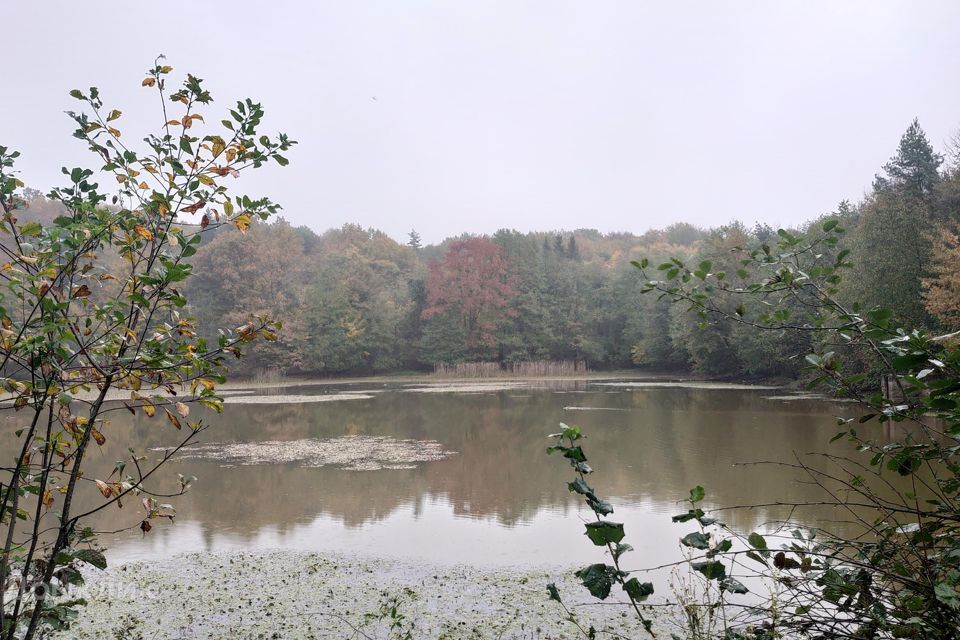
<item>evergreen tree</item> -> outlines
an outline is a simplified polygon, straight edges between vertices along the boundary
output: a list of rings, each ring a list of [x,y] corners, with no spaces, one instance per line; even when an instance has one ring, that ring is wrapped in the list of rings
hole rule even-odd
[[[862,207],[851,240],[852,258],[854,263],[853,276],[847,280],[844,297],[868,309],[877,306],[891,307],[901,321],[917,327],[930,325],[930,319],[921,299],[921,281],[928,273],[931,249],[930,237],[936,227],[936,210],[933,191],[940,181],[939,168],[943,158],[934,152],[916,118],[901,138],[897,152],[883,168],[885,175],[877,177],[874,193]]]
[[[908,196],[923,197],[929,196],[940,179],[939,168],[943,161],[943,157],[934,151],[916,117],[901,138],[897,153],[882,167],[886,175],[885,185],[900,187]]]
[[[422,246],[421,237],[419,233],[414,229],[409,232],[407,245],[411,247],[416,250],[420,249]]]

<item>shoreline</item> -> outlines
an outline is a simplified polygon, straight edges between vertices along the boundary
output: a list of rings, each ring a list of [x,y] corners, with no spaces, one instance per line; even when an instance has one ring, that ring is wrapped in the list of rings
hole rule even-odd
[[[388,638],[389,620],[376,619],[395,605],[406,621],[414,624],[413,637],[450,638],[580,638],[577,628],[565,619],[562,607],[548,599],[546,584],[554,581],[568,606],[576,605],[576,617],[585,627],[612,628],[627,637],[640,637],[643,627],[619,605],[598,605],[572,575],[576,567],[485,568],[469,565],[435,565],[369,557],[276,550],[260,552],[189,553],[164,560],[120,563],[103,571],[91,571],[87,586],[92,596],[64,637],[86,639],[107,637],[126,638],[316,638],[349,637],[356,628],[371,638]]]

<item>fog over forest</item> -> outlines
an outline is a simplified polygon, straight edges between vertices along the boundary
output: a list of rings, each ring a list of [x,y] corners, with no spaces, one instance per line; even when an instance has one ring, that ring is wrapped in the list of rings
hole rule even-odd
[[[941,149],[960,124],[960,60],[955,46],[960,4],[949,1],[760,2],[606,3],[602,9],[581,3],[491,2],[476,6],[442,3],[286,3],[272,11],[251,0],[238,0],[228,12],[215,4],[172,2],[162,12],[147,4],[15,2],[6,7],[7,45],[15,53],[11,82],[20,98],[4,104],[4,119],[13,123],[3,144],[24,151],[19,167],[28,183],[44,190],[60,184],[60,167],[83,165],[83,147],[70,143],[70,126],[61,111],[74,108],[67,90],[99,85],[125,114],[125,135],[135,141],[151,129],[153,100],[130,81],[161,52],[174,67],[203,77],[217,99],[248,95],[266,106],[265,131],[286,130],[299,141],[288,168],[270,167],[246,180],[251,192],[269,193],[284,206],[288,221],[320,232],[350,223],[381,230],[400,242],[415,227],[429,245],[463,233],[491,234],[501,228],[535,231],[589,227],[605,232],[641,233],[680,221],[706,228],[734,220],[792,227],[868,193],[877,168],[889,157],[891,146],[913,118],[919,118],[933,146]],[[76,23],[108,25],[111,33],[136,33],[118,52],[113,40],[72,28]],[[219,34],[247,34],[253,18],[257,31],[228,46]],[[38,47],[34,31],[41,30],[46,44]]]

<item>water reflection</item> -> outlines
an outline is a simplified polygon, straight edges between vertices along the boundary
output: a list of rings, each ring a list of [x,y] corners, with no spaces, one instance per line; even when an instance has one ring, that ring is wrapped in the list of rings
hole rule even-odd
[[[376,391],[368,398],[340,402],[227,405],[222,416],[210,416],[217,426],[205,434],[206,441],[241,442],[334,438],[355,435],[436,441],[459,454],[410,469],[367,471],[303,467],[292,464],[226,467],[213,460],[180,460],[165,475],[172,490],[176,471],[200,478],[191,492],[175,501],[180,517],[175,525],[159,524],[144,538],[137,530],[105,541],[114,559],[163,557],[186,551],[288,547],[428,558],[450,562],[553,563],[596,557],[575,519],[586,516],[566,488],[570,473],[561,460],[545,455],[546,436],[560,421],[582,426],[589,438],[585,445],[596,470],[591,483],[617,507],[615,517],[625,522],[640,563],[675,554],[681,529],[668,519],[692,485],[703,484],[714,504],[747,504],[818,499],[818,491],[784,469],[767,466],[733,467],[735,462],[792,459],[795,453],[823,450],[837,429],[834,417],[853,408],[812,399],[792,401],[770,400],[771,391],[681,388],[614,388],[580,382],[572,386],[503,389],[487,393],[417,393],[400,386],[287,388],[283,394]],[[109,441],[94,457],[104,477],[132,439],[140,449],[171,445],[178,434],[167,423],[115,412],[105,432]],[[783,514],[771,509],[732,512],[727,521],[744,531]],[[106,530],[137,519],[135,505],[99,514],[94,526]],[[835,515],[821,510],[799,514],[814,525]],[[82,498],[88,504],[97,504],[95,489]]]

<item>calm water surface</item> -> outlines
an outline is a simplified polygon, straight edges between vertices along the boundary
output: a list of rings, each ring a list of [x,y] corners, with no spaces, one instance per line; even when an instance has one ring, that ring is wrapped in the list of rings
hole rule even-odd
[[[178,472],[200,478],[188,495],[174,499],[179,514],[174,524],[158,521],[146,537],[137,530],[105,538],[111,560],[166,558],[179,552],[289,548],[484,565],[553,565],[601,559],[584,535],[580,522],[589,516],[565,486],[572,473],[561,458],[545,455],[546,437],[561,422],[580,425],[589,437],[584,446],[595,471],[590,483],[616,507],[612,518],[625,523],[635,566],[656,564],[678,556],[677,540],[690,526],[670,523],[670,515],[686,510],[680,502],[694,484],[705,485],[711,506],[814,500],[820,494],[795,474],[767,465],[734,467],[735,463],[792,459],[795,453],[824,450],[837,429],[835,416],[852,413],[853,405],[802,398],[785,400],[780,390],[673,387],[669,385],[580,381],[456,392],[424,392],[411,385],[358,384],[284,387],[272,402],[227,404],[222,415],[209,417],[216,426],[202,435],[205,443],[251,443],[308,439],[327,440],[347,435],[382,436],[399,440],[435,441],[456,454],[407,469],[351,470],[329,466],[306,467],[298,463],[241,464],[217,459],[180,459],[164,473],[168,480]],[[173,445],[178,434],[161,416],[151,420],[113,411],[106,447],[92,456],[108,474],[129,438],[152,447]],[[727,514],[726,521],[746,531],[784,514],[763,508]],[[136,500],[121,509],[102,513],[94,525],[106,531],[138,519]],[[368,393],[369,397],[316,403],[302,397],[346,392]],[[813,525],[836,514],[810,510],[798,516]]]

